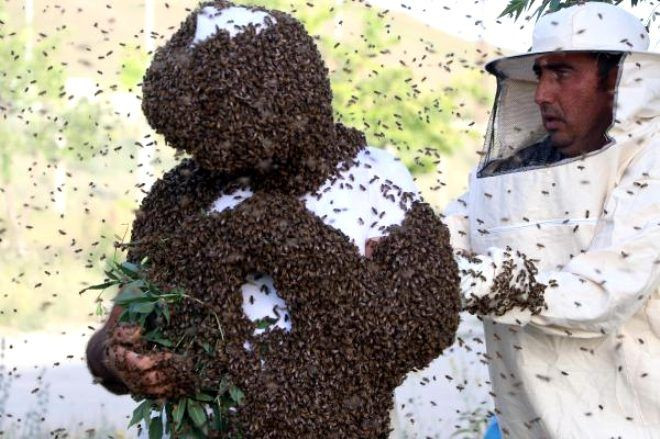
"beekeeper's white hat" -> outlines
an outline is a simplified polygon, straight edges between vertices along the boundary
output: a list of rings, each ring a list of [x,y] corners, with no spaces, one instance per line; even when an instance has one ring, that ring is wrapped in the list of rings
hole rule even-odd
[[[535,59],[541,55],[556,52],[614,52],[618,53],[631,52],[647,52],[649,47],[649,35],[643,24],[634,16],[621,8],[610,4],[598,2],[591,2],[577,5],[543,16],[534,28],[532,49],[524,54],[497,59],[487,64],[486,69],[493,74],[516,79],[535,80],[532,68]]]
[[[497,59],[487,64],[486,69],[497,77],[498,88],[485,140],[485,145],[479,170],[481,176],[491,175],[485,172],[492,162],[512,157],[523,148],[542,142],[548,134],[543,125],[539,105],[534,101],[538,82],[533,68],[535,61],[545,54],[573,52],[587,52],[620,54],[618,69],[619,76],[615,90],[613,125],[607,132],[607,136],[618,141],[638,128],[637,123],[640,117],[656,117],[660,104],[660,54],[648,51],[649,39],[647,30],[637,18],[621,8],[601,2],[591,2],[570,7],[543,16],[535,26],[532,47],[527,53]]]

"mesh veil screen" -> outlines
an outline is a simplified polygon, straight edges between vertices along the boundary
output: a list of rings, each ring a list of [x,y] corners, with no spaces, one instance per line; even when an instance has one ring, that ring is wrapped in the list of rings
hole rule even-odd
[[[541,115],[538,105],[533,101],[536,88],[536,82],[521,80],[499,79],[498,92],[486,136],[485,149],[480,166],[480,172],[494,163],[511,158],[520,150],[541,141],[547,134],[543,127]]]

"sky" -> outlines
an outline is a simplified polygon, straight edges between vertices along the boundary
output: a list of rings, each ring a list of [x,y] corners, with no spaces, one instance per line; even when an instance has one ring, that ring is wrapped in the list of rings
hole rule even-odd
[[[521,18],[517,23],[509,18],[497,19],[500,13],[508,3],[508,0],[370,0],[370,4],[394,11],[402,11],[431,26],[468,41],[474,41],[482,39],[489,44],[513,52],[524,52],[531,46],[531,38],[534,19],[526,21]],[[643,1],[638,7],[630,8],[630,0],[624,0],[623,7],[641,19],[646,23],[655,10],[660,14],[660,0]],[[660,16],[650,25],[651,49],[660,52]],[[533,5],[531,13],[535,9]]]

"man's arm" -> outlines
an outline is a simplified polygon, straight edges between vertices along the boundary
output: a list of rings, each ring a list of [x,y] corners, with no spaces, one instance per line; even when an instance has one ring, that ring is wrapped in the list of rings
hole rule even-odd
[[[115,305],[112,309],[107,321],[98,331],[96,331],[87,344],[86,353],[87,365],[96,382],[102,385],[111,392],[118,395],[130,393],[129,390],[119,377],[118,374],[107,365],[106,352],[110,336],[109,331],[115,326],[122,311],[121,307]]]
[[[469,219],[467,211],[467,206],[468,192],[457,199],[449,203],[441,216],[443,222],[449,229],[452,248],[463,251],[469,251],[470,247],[469,238]],[[377,244],[383,237],[379,236],[366,239],[365,250],[365,256],[370,259]]]
[[[596,234],[589,249],[573,258],[562,270],[541,272],[535,277],[538,282],[548,285],[544,295],[546,308],[536,315],[515,308],[502,316],[487,315],[492,320],[522,325],[531,324],[549,334],[590,338],[613,332],[644,306],[660,285],[660,158],[657,153],[650,149],[631,163],[620,183],[612,192],[606,207],[608,213],[600,220]]]
[[[114,306],[105,324],[89,340],[86,351],[88,368],[97,381],[113,393],[119,394],[134,393],[137,388],[152,394],[159,394],[167,391],[170,387],[164,378],[171,367],[166,366],[171,362],[180,360],[179,356],[166,352],[140,355],[132,350],[141,343],[139,327],[117,324],[122,308]],[[200,194],[212,197],[222,184],[224,177],[200,168],[194,160],[186,159],[169,171],[153,185],[149,193],[144,199],[132,227],[132,242],[138,242],[150,236],[165,236],[185,218],[198,210],[199,203],[203,204]],[[127,259],[133,262],[139,262],[144,256],[139,246],[130,246]],[[133,369],[132,378],[141,377],[138,382],[127,385],[126,380],[122,378],[126,369]],[[158,221],[164,217],[178,218],[178,221]],[[196,202],[183,202],[183,200],[196,200]]]

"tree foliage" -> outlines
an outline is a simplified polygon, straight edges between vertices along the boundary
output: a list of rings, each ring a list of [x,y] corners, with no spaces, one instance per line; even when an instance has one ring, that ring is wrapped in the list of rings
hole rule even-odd
[[[57,54],[61,39],[59,35],[47,35],[23,26],[11,27],[0,4],[0,65],[0,163],[0,180],[5,184],[11,181],[13,155],[40,153],[50,161],[67,160],[86,160],[105,143],[116,122],[106,105],[97,100],[83,99],[77,100],[67,92],[67,81],[66,66],[57,60]]]
[[[532,6],[538,5],[537,7],[531,15],[535,16],[537,19],[545,13],[555,12],[561,9],[590,1],[606,3],[618,5],[624,2],[624,0],[538,0],[510,0],[508,4],[502,12],[500,16],[512,16],[517,20],[522,14],[524,11],[531,10]],[[632,7],[633,6],[637,6],[640,0],[629,0]]]

